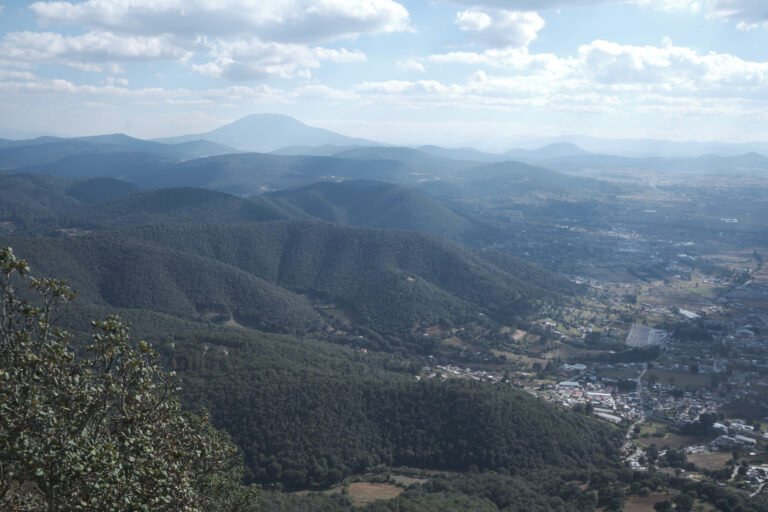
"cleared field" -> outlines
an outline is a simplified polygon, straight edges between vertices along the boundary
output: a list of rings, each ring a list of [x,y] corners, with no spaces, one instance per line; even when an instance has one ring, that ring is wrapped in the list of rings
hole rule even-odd
[[[442,343],[449,346],[460,348],[464,346],[464,341],[459,338],[454,336],[446,339],[442,340]]]
[[[678,435],[678,434],[669,433],[661,438],[656,437],[642,438],[638,440],[639,443],[647,446],[654,444],[661,449],[666,448],[677,449],[704,443],[703,439],[699,437]]]
[[[644,512],[653,511],[656,503],[669,499],[672,499],[673,495],[661,494],[651,494],[645,497],[632,496],[627,498],[625,502],[624,509],[625,512]]]
[[[647,382],[653,375],[659,384],[664,384],[671,385],[682,388],[689,388],[696,389],[706,387],[710,384],[710,376],[705,374],[696,374],[688,372],[683,372],[671,370],[656,369],[652,369],[645,374],[644,379]]]
[[[494,356],[504,357],[507,361],[521,364],[527,367],[530,367],[537,363],[542,366],[546,366],[548,360],[541,358],[534,358],[519,354],[517,354],[507,351],[503,351],[495,349],[492,349],[491,352]]]
[[[630,496],[626,499],[624,507],[624,512],[654,512],[654,504],[667,500],[672,500],[676,494],[672,493],[666,494],[661,494],[655,493],[645,497]],[[709,512],[717,510],[712,506],[697,499],[692,510],[695,512]]]
[[[379,500],[387,500],[395,498],[404,492],[404,488],[396,485],[385,483],[363,482],[350,483],[346,490],[349,497],[355,506],[364,506]],[[343,494],[345,490],[344,485],[339,485],[318,493],[330,496]],[[305,490],[296,492],[295,494],[305,496],[313,493]]]
[[[604,355],[607,351],[584,348],[579,348],[571,345],[563,344],[561,347],[547,354],[547,357],[551,359],[558,358],[569,360],[576,358],[581,358],[588,359],[591,357]]]
[[[700,468],[705,469],[715,470],[723,468],[726,464],[726,462],[732,458],[732,454],[729,452],[702,452],[700,453],[688,454],[687,460]]]
[[[668,427],[665,423],[653,422],[649,422],[642,423],[639,436],[645,436],[645,438],[652,437],[656,437],[656,439],[664,436],[668,431]],[[662,434],[658,436],[655,435],[660,432]]]
[[[348,490],[348,494],[353,503],[358,506],[363,506],[381,500],[387,500],[395,498],[405,491],[402,487],[384,483],[379,483],[359,482],[350,484]]]

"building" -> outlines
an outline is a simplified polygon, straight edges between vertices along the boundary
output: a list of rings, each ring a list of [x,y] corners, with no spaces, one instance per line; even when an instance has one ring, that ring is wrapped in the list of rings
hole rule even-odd
[[[714,440],[710,444],[713,449],[725,451],[743,446],[738,440],[733,437],[725,435],[721,435]]]
[[[626,338],[625,342],[627,346],[635,348],[649,348],[666,344],[669,335],[666,331],[659,329],[654,329],[649,327],[636,324],[633,324]]]
[[[739,442],[743,445],[752,446],[754,446],[758,443],[755,439],[741,435],[736,435],[735,434],[734,439]]]

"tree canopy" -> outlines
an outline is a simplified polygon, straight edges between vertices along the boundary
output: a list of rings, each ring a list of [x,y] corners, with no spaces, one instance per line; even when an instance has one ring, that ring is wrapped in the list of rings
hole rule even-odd
[[[135,510],[170,511],[223,510],[237,499],[241,465],[236,449],[226,436],[210,426],[206,415],[182,412],[174,375],[161,369],[156,352],[145,342],[133,343],[126,325],[114,316],[92,324],[94,331],[90,344],[77,346],[70,335],[56,326],[56,318],[75,296],[62,281],[32,277],[29,266],[8,248],[0,250],[0,508],[4,510]],[[241,503],[230,510],[242,510]]]

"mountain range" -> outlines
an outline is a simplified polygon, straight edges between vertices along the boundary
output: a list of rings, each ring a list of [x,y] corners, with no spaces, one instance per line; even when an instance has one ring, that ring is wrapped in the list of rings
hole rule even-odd
[[[678,141],[647,139],[609,139],[575,134],[552,137],[531,136],[527,137],[510,137],[509,145],[521,148],[499,153],[490,153],[471,148],[447,148],[434,145],[423,145],[414,148],[427,153],[452,159],[482,162],[495,162],[509,159],[536,160],[592,153],[635,158],[689,158],[711,155],[730,157],[751,153],[768,154],[768,142],[760,141],[727,143],[712,141]],[[385,146],[381,142],[343,135],[329,130],[310,126],[288,116],[273,114],[252,114],[207,132],[156,139],[156,142],[174,144],[204,140],[226,146],[230,150],[268,152],[296,155],[329,156],[357,146]],[[62,137],[37,137],[37,134],[6,130],[0,134],[10,140],[0,139],[0,148],[19,142],[28,143],[27,138],[41,143],[62,140]],[[207,154],[222,154],[221,149],[209,149]],[[76,138],[87,142],[102,136]]]

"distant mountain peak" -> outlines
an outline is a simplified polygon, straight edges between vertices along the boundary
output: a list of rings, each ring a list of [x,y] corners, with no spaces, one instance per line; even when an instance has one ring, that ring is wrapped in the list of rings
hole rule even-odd
[[[518,158],[543,159],[587,155],[589,152],[572,143],[566,142],[553,142],[534,150],[515,149],[507,153],[507,156]]]
[[[339,146],[380,145],[379,143],[364,139],[351,137],[334,132],[330,130],[310,126],[290,116],[268,113],[251,114],[208,132],[164,139],[159,142],[178,143],[198,139],[206,140],[232,147],[245,151],[268,152],[291,146],[317,146],[332,145]]]
[[[537,151],[567,151],[572,154],[587,154],[588,152],[575,144],[567,142],[558,142],[554,143],[550,143],[542,147]]]

